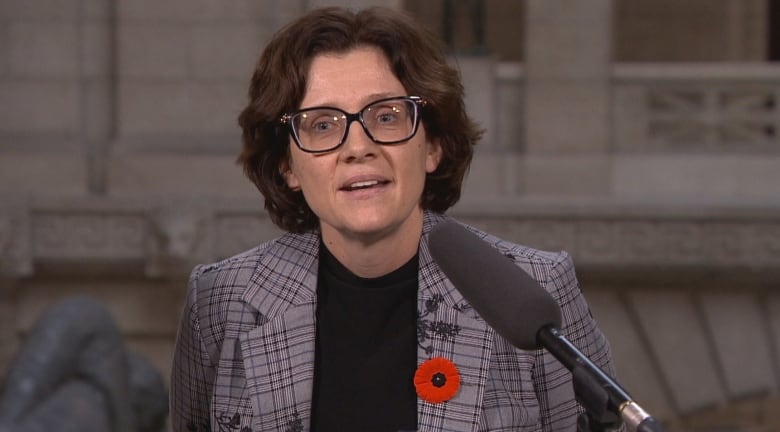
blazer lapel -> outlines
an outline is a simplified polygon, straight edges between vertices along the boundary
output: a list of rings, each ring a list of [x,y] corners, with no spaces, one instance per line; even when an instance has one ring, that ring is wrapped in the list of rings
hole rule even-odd
[[[418,398],[418,431],[474,431],[478,427],[494,336],[494,330],[487,325],[469,305],[433,261],[428,248],[427,234],[432,226],[442,219],[432,214],[426,214],[423,236],[420,247],[420,260],[418,302],[418,365],[433,357],[443,357],[453,362],[458,369],[461,381],[460,389],[450,401],[433,404]]]
[[[309,429],[314,367],[317,252],[319,245],[318,235],[311,233],[302,237],[284,236],[277,241],[265,255],[250,283],[243,300],[258,311],[258,326],[239,337],[246,378],[247,395],[252,404],[255,415],[252,426],[256,430],[273,430],[298,432]]]

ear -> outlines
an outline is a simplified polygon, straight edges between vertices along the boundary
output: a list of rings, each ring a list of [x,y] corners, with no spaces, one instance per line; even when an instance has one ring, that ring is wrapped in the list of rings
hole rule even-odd
[[[437,168],[441,160],[442,156],[442,149],[440,139],[436,139],[431,141],[427,142],[426,168],[426,172],[430,173],[434,172]]]
[[[300,182],[298,178],[293,171],[289,160],[285,160],[280,164],[279,171],[282,176],[290,189],[294,191],[300,190]]]

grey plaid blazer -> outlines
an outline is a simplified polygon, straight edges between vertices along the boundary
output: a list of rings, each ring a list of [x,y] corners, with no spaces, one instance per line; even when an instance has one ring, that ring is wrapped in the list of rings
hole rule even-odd
[[[319,236],[318,232],[287,234],[241,254],[211,265],[197,266],[192,273],[175,349],[171,380],[171,418],[174,431],[254,432],[267,431],[302,432],[310,429],[314,365],[316,294]],[[455,362],[461,375],[461,388],[453,399],[437,405],[418,399],[418,431],[573,431],[581,409],[575,401],[569,372],[545,350],[525,351],[512,347],[476,314],[433,261],[427,246],[427,232],[446,216],[426,212],[419,252],[418,330],[418,363],[439,355]],[[548,253],[513,244],[475,230],[474,231],[538,280],[554,297],[562,307],[562,332],[598,365],[613,374],[608,344],[595,322],[580,291],[571,259],[566,253]]]

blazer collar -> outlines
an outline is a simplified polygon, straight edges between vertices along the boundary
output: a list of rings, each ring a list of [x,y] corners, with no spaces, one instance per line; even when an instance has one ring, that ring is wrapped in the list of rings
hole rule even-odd
[[[311,231],[303,234],[296,234],[286,233],[272,242],[263,253],[255,271],[249,280],[247,288],[242,297],[243,301],[254,308],[264,317],[272,317],[284,311],[289,307],[314,302],[316,294],[318,255],[320,241],[318,231]]]

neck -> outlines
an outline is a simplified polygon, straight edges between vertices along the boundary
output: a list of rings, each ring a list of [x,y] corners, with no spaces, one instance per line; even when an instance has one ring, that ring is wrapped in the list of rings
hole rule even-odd
[[[322,238],[330,252],[338,259],[341,264],[358,276],[368,278],[383,276],[401,267],[417,254],[422,231],[422,211],[420,211],[419,217],[415,217],[388,233],[357,235],[345,235],[341,232],[322,229]]]

